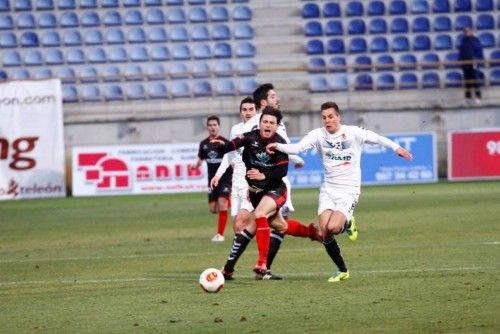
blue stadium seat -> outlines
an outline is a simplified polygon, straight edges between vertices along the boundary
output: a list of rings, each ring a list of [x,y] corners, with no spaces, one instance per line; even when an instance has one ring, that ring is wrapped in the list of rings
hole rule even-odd
[[[136,64],[128,64],[123,68],[124,76],[126,81],[142,81],[144,78],[143,72],[141,66]]]
[[[192,55],[194,59],[210,59],[212,56],[210,47],[208,44],[196,43],[192,45]]]
[[[170,40],[173,42],[187,42],[188,40],[188,33],[185,26],[181,25],[182,26],[176,26],[171,28],[170,31]]]
[[[203,80],[199,81],[195,81],[192,86],[192,89],[194,97],[199,97],[212,96],[212,90],[210,82]]]
[[[376,19],[372,19],[369,24],[369,33],[372,34],[386,34],[387,32],[387,24],[385,19],[379,18],[374,18]]]
[[[106,101],[116,101],[123,100],[124,98],[122,87],[118,85],[112,85],[105,87],[105,91],[104,96]]]
[[[349,17],[354,16],[363,16],[364,14],[364,7],[362,2],[358,1],[354,1],[350,0],[352,1],[347,2],[345,9],[345,15]]]
[[[85,67],[80,68],[78,75],[79,78],[82,83],[88,83],[97,82],[99,81],[97,68],[87,66]]]
[[[94,102],[101,101],[102,96],[101,95],[99,87],[96,85],[85,85],[80,89],[82,101],[89,102]]]
[[[369,2],[367,10],[367,14],[370,16],[381,16],[385,15],[385,7],[384,2],[376,0]]]
[[[226,79],[218,79],[216,82],[216,94],[219,96],[234,96],[236,93],[236,88],[232,80]]]
[[[191,65],[191,72],[193,77],[196,78],[203,78],[210,77],[211,75],[211,71],[209,65],[205,62],[196,62]]]
[[[203,25],[197,25],[192,27],[191,27],[189,32],[191,41],[206,41],[210,40],[210,35],[207,27]]]
[[[485,11],[491,11],[494,9],[493,2],[492,0],[477,0],[476,3],[475,7],[476,11],[480,12]]]
[[[379,52],[386,52],[389,50],[389,46],[386,38],[381,36],[379,37],[374,37],[370,43],[370,52],[376,53]]]
[[[217,25],[213,25],[212,32],[212,39],[215,40],[226,40],[231,39],[231,32],[229,26],[225,24],[215,24]]]
[[[240,95],[251,95],[256,88],[257,88],[258,84],[255,80],[255,79],[251,78],[253,79],[247,79],[241,80],[238,84],[238,91]]]
[[[64,33],[63,38],[63,44],[66,46],[78,46],[83,44],[82,42],[82,38],[80,32],[77,30],[69,30]]]
[[[356,38],[352,38],[349,45],[349,53],[365,53],[367,50],[367,45],[366,40],[362,37],[354,37]]]
[[[232,50],[230,44],[224,42],[220,42],[215,44],[213,51],[213,56],[218,59],[221,58],[231,58],[232,56]]]
[[[29,66],[41,66],[43,63],[43,58],[40,52],[41,51],[35,50],[34,51],[30,51],[24,54],[24,65]]]
[[[43,29],[44,28],[57,28],[57,20],[54,14],[52,13],[42,13],[38,18],[38,27]]]
[[[1,32],[0,35],[0,48],[16,48],[17,46],[17,39],[16,35],[12,32]]]
[[[355,77],[354,88],[356,90],[372,90],[373,88],[373,80],[370,74],[359,74]]]
[[[434,0],[433,3],[432,8],[432,12],[435,13],[448,13],[450,12],[450,8],[449,1],[447,0]]]
[[[137,10],[129,10],[125,13],[124,20],[126,25],[142,25],[143,23],[143,19],[141,11]]]
[[[130,60],[134,62],[145,62],[149,61],[149,57],[148,50],[143,46],[139,46],[137,47],[133,47],[129,52]]]
[[[446,31],[450,31],[452,30],[452,26],[450,17],[446,16],[438,16],[434,18],[434,20],[433,27],[434,31],[439,32]]]
[[[302,9],[302,17],[307,19],[312,18],[319,18],[320,16],[320,10],[317,4],[315,3],[305,3]]]
[[[415,35],[413,41],[413,50],[416,51],[423,51],[430,50],[431,48],[431,41],[428,35]]]
[[[108,60],[113,63],[127,62],[128,60],[128,56],[126,50],[122,47],[115,47],[108,50]]]
[[[254,57],[255,55],[255,46],[250,42],[241,42],[236,45],[235,52],[236,57],[240,58],[249,57]]]
[[[495,50],[490,53],[490,57],[489,57],[491,61],[490,66],[491,67],[500,67],[500,50]]]
[[[133,83],[135,84],[131,84],[127,85],[126,89],[126,93],[127,99],[132,100],[138,100],[145,99],[146,95],[145,90],[143,85],[139,83]]]
[[[54,9],[54,5],[53,0],[37,0],[36,3],[36,10],[52,10]]]
[[[344,35],[343,34],[343,30],[342,21],[340,20],[330,20],[326,22],[325,31],[325,35],[330,36]]]
[[[225,22],[229,20],[229,14],[225,6],[216,6],[211,8],[210,15],[210,21],[213,22]]]
[[[426,89],[439,88],[440,88],[440,79],[438,73],[434,72],[424,72],[422,76],[421,82],[422,88]]]
[[[79,23],[77,15],[73,12],[64,12],[60,17],[60,26],[64,28],[77,27],[79,26]]]
[[[206,0],[188,0],[188,4],[191,5],[204,5],[206,4]]]
[[[106,53],[103,48],[90,48],[92,49],[88,50],[87,59],[89,63],[105,63],[106,61]]]
[[[2,81],[7,80],[8,76],[6,72],[2,70],[0,70],[0,81]]]
[[[137,7],[141,6],[141,0],[123,0],[123,3],[124,7]]]
[[[310,37],[322,36],[323,35],[323,31],[321,23],[318,21],[309,21],[305,23],[304,32],[305,36]]]
[[[439,55],[436,53],[425,53],[427,54],[423,54],[421,61],[423,70],[424,69],[438,69],[440,66],[439,61],[440,63]]]
[[[232,12],[232,17],[233,21],[247,21],[251,20],[252,16],[252,13],[249,7],[245,5],[241,6],[235,6]]]
[[[496,86],[500,85],[500,70],[496,69],[490,72],[490,85],[495,86]]]
[[[45,63],[48,65],[60,65],[64,64],[64,57],[62,53],[59,49],[51,49],[44,52],[45,56]],[[82,50],[76,49],[78,50],[69,50],[67,58],[67,62],[71,64],[84,63],[84,55]]]
[[[447,34],[439,34],[441,35],[436,35],[434,41],[434,49],[437,50],[451,50],[453,46],[451,37]]]
[[[407,11],[406,2],[402,0],[393,0],[390,2],[389,9],[389,14],[392,15],[405,15]]]
[[[60,78],[62,83],[66,84],[69,83],[74,83],[76,82],[75,78],[76,78],[73,68],[69,67],[61,67],[63,68],[59,68],[57,71],[56,77]]]
[[[155,82],[157,83],[150,83],[148,86],[148,91],[147,93],[149,98],[156,99],[164,99],[168,98],[168,93],[167,88],[165,84],[160,82]]]
[[[167,47],[162,45],[163,46],[158,46],[153,48],[151,52],[151,59],[155,61],[165,61],[170,59],[170,55],[169,51]]]
[[[146,20],[147,24],[153,25],[160,24],[165,24],[165,17],[163,11],[160,9],[151,9],[147,11],[146,16]]]
[[[491,48],[495,47],[495,38],[493,34],[489,32],[483,32],[478,35],[478,38],[483,48]]]
[[[308,40],[306,46],[306,52],[309,56],[310,55],[324,54],[324,46],[322,41],[318,39],[314,39],[312,40]]]
[[[128,31],[127,39],[129,43],[145,43],[146,41],[146,35],[143,29],[138,27],[130,29]]]
[[[10,30],[14,29],[14,24],[13,19],[11,15],[0,15],[0,30]]]
[[[455,23],[454,27],[456,31],[461,31],[466,27],[473,27],[473,23],[472,18],[468,15],[460,15],[455,18]]]
[[[102,0],[101,2],[101,6],[104,8],[118,8],[120,5],[119,0]]]
[[[252,76],[256,75],[257,67],[256,63],[253,60],[249,59],[242,59],[237,61],[236,65],[237,75],[240,76]]]
[[[233,30],[233,38],[238,39],[252,39],[254,34],[253,27],[249,24],[242,23],[235,26]]]
[[[167,22],[172,24],[185,23],[186,23],[186,17],[184,12],[182,8],[175,7],[177,8],[169,8],[167,11]]]
[[[462,87],[462,73],[458,71],[450,71],[446,73],[445,78],[444,86],[448,88],[458,88]]]
[[[58,9],[68,10],[69,9],[76,9],[76,5],[75,0],[59,0],[58,3]]]
[[[34,78],[39,79],[48,79],[53,77],[53,75],[51,69],[47,68],[37,68],[33,76]]]
[[[470,0],[455,0],[454,11],[457,12],[471,12],[472,10],[472,6]]]
[[[328,71],[334,73],[343,73],[347,72],[347,63],[345,58],[341,56],[334,56],[329,59],[328,64]]]
[[[456,63],[459,61],[458,56],[458,52],[453,51],[445,54],[444,61],[444,67],[447,69],[458,68],[461,66]]]
[[[381,73],[377,78],[376,82],[376,86],[377,90],[394,90],[396,87],[394,75],[391,73]]]
[[[194,23],[203,23],[208,22],[208,16],[204,7],[191,7],[188,14],[189,22]]]
[[[308,60],[308,72],[311,73],[325,73],[326,71],[326,64],[324,59],[320,57],[313,57]]]
[[[336,92],[348,91],[349,89],[349,85],[347,76],[343,75],[335,75],[333,76],[329,76],[328,79],[328,86],[331,91]]]
[[[400,70],[415,70],[416,68],[417,60],[414,54],[404,54],[402,55],[401,55],[398,62],[398,66]]]
[[[187,60],[191,58],[191,53],[189,48],[188,45],[184,44],[173,44],[171,48],[171,55],[173,60]]]
[[[184,5],[184,0],[166,0],[166,4],[169,6]]]
[[[350,35],[361,34],[365,34],[366,29],[364,20],[360,19],[353,19],[348,22],[348,34]]]
[[[162,64],[153,63],[148,65],[146,71],[147,79],[150,80],[165,80],[167,76],[166,75],[165,69]]]
[[[217,77],[229,77],[233,76],[233,69],[232,65],[230,61],[219,61],[215,63],[214,72]]]
[[[341,54],[345,53],[345,49],[343,41],[343,39],[338,38],[334,38],[327,41],[327,53],[330,54]],[[315,54],[321,54],[324,52],[319,52]],[[318,41],[321,42],[321,48],[322,46],[322,41]]]
[[[173,81],[171,85],[171,93],[173,98],[189,97],[191,96],[190,91],[189,85],[186,82],[182,81]]]
[[[79,0],[80,8],[84,9],[93,8],[97,8],[97,0]]]
[[[420,17],[415,17],[413,20],[412,26],[412,30],[414,33],[421,32],[429,32],[430,30],[430,23],[428,18],[423,16],[418,16]]]
[[[66,86],[64,84],[62,88],[63,102],[67,103],[76,102],[78,101],[78,94],[77,89],[73,86]]]
[[[105,26],[117,26],[122,24],[122,18],[120,13],[116,11],[107,11],[104,13],[103,22]]]
[[[395,69],[394,65],[394,61],[392,56],[388,54],[384,54],[377,57],[376,63],[374,65],[376,66],[374,66],[377,71],[392,71]]]
[[[39,44],[39,39],[37,34],[34,32],[24,32],[26,33],[22,33],[20,39],[20,46],[23,47],[38,47],[40,43]]]
[[[32,7],[31,0],[16,0],[14,3],[14,10],[17,11],[31,11],[32,9]]]
[[[117,82],[121,81],[121,74],[119,66],[109,65],[102,68],[102,75],[104,82]]]
[[[81,49],[70,49],[66,54],[66,63],[71,64],[85,64],[85,55]]]
[[[3,66],[7,67],[14,66],[21,66],[21,57],[18,51],[14,50],[8,50],[10,51],[2,52],[2,58]]]
[[[10,4],[9,0],[1,0],[0,3],[0,11],[8,11],[6,12],[10,11]]]
[[[407,20],[403,17],[398,17],[391,20],[390,29],[391,33],[407,33],[408,31],[408,24]]]
[[[20,29],[35,29],[36,27],[35,19],[34,19],[33,15],[29,14],[19,14],[17,17],[17,28]]]
[[[100,45],[104,43],[104,39],[101,30],[87,30],[84,37],[84,41],[86,45]]]
[[[30,75],[28,71],[24,69],[14,69],[11,73],[10,77],[15,80],[20,80],[29,79],[30,77]]]
[[[495,29],[494,19],[492,15],[488,14],[482,14],[476,17],[476,29],[479,30],[491,30]]]
[[[329,90],[328,83],[324,76],[311,76],[309,80],[309,92],[314,93],[328,92]]]
[[[412,14],[425,14],[429,12],[429,6],[427,0],[412,0],[411,5],[411,10],[410,10]]]
[[[418,81],[417,77],[415,73],[404,73],[400,76],[399,81],[399,88],[402,89],[417,89],[418,87]]]
[[[109,44],[124,44],[125,42],[125,37],[123,31],[119,28],[109,28],[107,29],[106,30],[106,42]]]
[[[96,12],[90,11],[88,12],[84,12],[81,17],[81,25],[84,27],[90,27],[99,26],[100,24],[100,20],[99,16]]]
[[[372,69],[372,62],[370,57],[365,55],[360,55],[362,56],[357,56],[354,60],[354,72],[363,72],[368,71],[369,73]]]

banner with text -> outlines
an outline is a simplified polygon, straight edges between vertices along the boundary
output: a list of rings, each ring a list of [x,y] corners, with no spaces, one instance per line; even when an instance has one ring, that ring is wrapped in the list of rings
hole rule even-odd
[[[60,197],[66,194],[64,171],[64,146],[61,84],[59,80],[30,81],[13,81],[0,84],[0,200],[51,197]]]
[[[486,130],[466,131],[451,131],[448,135],[448,180],[468,180],[491,179],[500,179],[500,129],[484,129]]]
[[[378,184],[415,183],[428,183],[437,182],[437,165],[436,142],[434,133],[412,133],[408,134],[403,134],[385,135],[412,152],[414,156],[413,161],[407,161],[398,156],[390,149],[376,145],[364,144],[361,164],[363,185]],[[290,166],[288,175],[293,187],[319,187],[323,180],[323,168],[320,158],[315,150],[311,150],[300,156],[305,160],[305,164],[303,168],[297,170]],[[291,142],[296,142],[301,138],[294,138]]]
[[[72,154],[72,187],[74,196],[114,195],[137,194],[173,193],[186,192],[203,192],[208,190],[207,171],[205,162],[200,168],[191,169],[190,164],[196,161],[199,143],[185,143],[183,144],[162,144],[140,145],[112,146],[74,147]]]

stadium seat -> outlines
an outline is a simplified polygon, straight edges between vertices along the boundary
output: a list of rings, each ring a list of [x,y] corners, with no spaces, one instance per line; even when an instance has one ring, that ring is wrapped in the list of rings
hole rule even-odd
[[[394,90],[396,87],[394,75],[391,73],[382,73],[378,75],[376,82],[376,89],[379,90]]]
[[[99,26],[100,24],[100,20],[99,15],[95,12],[91,12],[84,12],[81,17],[81,25],[84,27],[92,27]]]
[[[100,101],[102,97],[100,93],[99,87],[95,85],[85,85],[81,88],[80,93],[82,101],[89,102],[95,102]]]
[[[188,40],[188,33],[185,26],[175,26],[170,29],[170,40],[173,42],[187,42]]]
[[[396,52],[409,51],[409,42],[406,36],[398,35],[393,38],[391,46],[391,51]]]
[[[257,87],[258,85],[254,78],[250,79],[241,80],[238,84],[238,91],[240,95],[249,95],[253,94],[253,92]]]
[[[145,0],[145,5],[148,6],[162,6],[162,0]]]
[[[252,39],[254,34],[254,32],[252,26],[248,24],[243,23],[235,26],[233,30],[233,38],[238,39]]]
[[[490,85],[495,86],[499,86],[500,84],[500,70],[496,69],[490,72]]]
[[[203,78],[210,77],[211,75],[211,71],[209,65],[205,62],[196,62],[191,65],[191,72],[193,77],[196,78]]]
[[[33,76],[34,78],[39,79],[48,79],[53,77],[53,75],[51,69],[47,68],[37,68]],[[1,80],[1,75],[0,78]]]
[[[224,22],[229,21],[229,14],[226,8],[227,7],[219,6],[215,6],[211,8],[210,13],[210,21],[213,22]]]
[[[431,43],[430,39],[428,35],[415,35],[413,41],[413,50],[416,51],[423,51],[430,50],[431,48]]]
[[[336,2],[328,2],[324,4],[323,9],[323,17],[327,18],[336,17],[336,18],[341,17],[341,10],[340,5]],[[319,11],[319,7],[317,16],[313,16],[315,17],[319,17],[320,16]]]
[[[495,38],[493,34],[489,32],[483,32],[478,35],[478,38],[483,48],[491,48],[495,47]]]
[[[35,29],[36,27],[35,19],[34,19],[33,15],[29,14],[19,14],[17,17],[17,24],[16,24],[18,29]]]
[[[370,16],[381,16],[385,15],[385,7],[384,2],[378,0],[374,0],[369,2],[367,10],[367,14]]]
[[[166,4],[169,6],[184,5],[184,0],[166,0]]]
[[[97,68],[85,66],[87,67],[82,67],[79,69],[78,78],[79,76],[81,82],[84,83],[90,83],[97,82],[99,81],[98,76]]]
[[[219,61],[215,63],[214,72],[217,77],[229,77],[233,76],[233,70],[232,63],[229,61]]]
[[[166,75],[165,69],[163,65],[157,63],[153,63],[148,65],[145,72],[148,80],[165,80],[167,76]]]
[[[192,50],[192,57],[195,59],[209,59],[212,57],[211,52],[210,46],[208,44],[196,43],[194,44],[193,44],[191,48]]]
[[[440,66],[439,61],[440,63],[439,55],[435,53],[425,53],[427,54],[423,54],[421,61],[423,70],[424,69],[438,69]]]
[[[8,11],[6,12],[10,11],[10,1],[8,0],[1,0],[0,3],[0,11]]]
[[[60,26],[63,28],[78,27],[79,25],[79,23],[77,15],[73,12],[64,12],[60,17]]]
[[[110,28],[106,29],[106,42],[109,44],[124,44],[125,42],[125,38],[124,34],[122,30],[118,28]]]
[[[377,71],[392,71],[395,69],[394,65],[394,61],[392,56],[388,54],[384,54],[377,57],[376,62],[374,66]]]
[[[325,31],[325,35],[330,36],[344,35],[343,34],[343,30],[342,21],[338,20],[330,20],[326,22]]]
[[[24,65],[29,66],[41,66],[43,63],[43,59],[42,54],[37,50],[33,50],[35,51],[30,51],[24,54]]]
[[[84,41],[86,45],[100,45],[104,43],[104,40],[101,30],[87,30],[84,37]]]
[[[438,73],[434,72],[424,72],[422,76],[421,82],[422,88],[426,89],[439,88],[440,88],[440,79]]]
[[[18,51],[14,50],[9,50],[11,51],[2,52],[2,58],[3,66],[7,67],[14,66],[21,66],[22,60],[21,62],[21,57]]]
[[[151,9],[147,11],[146,16],[146,20],[147,24],[153,25],[160,24],[165,24],[166,21],[165,18],[163,11],[159,9]]]
[[[348,2],[347,3],[345,9],[345,15],[349,17],[356,16],[363,16],[364,12],[363,2],[352,0]]]
[[[103,48],[90,48],[92,49],[88,50],[87,59],[89,63],[105,63],[106,61],[106,53]]]
[[[7,72],[3,71],[4,70],[0,70],[0,81],[3,81],[8,79],[8,77]]]
[[[123,100],[124,98],[123,90],[122,90],[121,86],[117,85],[112,85],[105,87],[105,94],[104,96],[106,101],[112,101]]]
[[[420,17],[416,17],[413,19],[412,28],[412,32],[416,33],[421,32],[429,32],[430,30],[430,23],[428,18],[423,16],[418,16]]]
[[[461,31],[466,27],[473,27],[473,22],[471,16],[467,15],[460,15],[455,18],[455,22],[454,29],[457,31]]]
[[[79,0],[79,2],[80,8],[84,9],[93,8],[97,8],[97,0]]]
[[[311,76],[309,82],[309,92],[314,93],[328,92],[329,90],[328,84],[326,79],[322,76]]]
[[[488,14],[482,14],[476,17],[476,29],[479,30],[491,30],[495,29],[494,19],[492,15]]]
[[[215,24],[217,25],[213,25],[212,32],[212,39],[215,40],[227,40],[231,39],[231,32],[229,26],[225,24]]]
[[[66,84],[69,83],[74,83],[76,82],[75,78],[76,78],[73,68],[69,67],[62,67],[57,70],[56,77],[60,78],[62,83]]]
[[[162,45],[163,46],[158,46],[153,48],[150,54],[151,54],[151,59],[154,61],[166,61],[170,59],[170,53],[167,47]]]
[[[138,100],[145,99],[146,97],[146,93],[143,85],[139,83],[134,83],[126,86],[125,91],[127,99],[132,100]]]
[[[13,19],[11,15],[0,15],[0,30],[13,30],[14,28],[14,24]]]
[[[232,50],[230,44],[223,42],[218,42],[220,43],[216,43],[213,50],[213,54],[214,58],[220,59],[221,58],[231,58],[232,56]]]
[[[192,90],[194,97],[199,97],[212,96],[212,90],[210,82],[209,82],[205,80],[200,80],[202,81],[195,81],[192,85]]]
[[[460,65],[456,63],[459,61],[458,56],[458,52],[452,51],[454,52],[447,52],[449,53],[445,54],[444,61],[444,66],[446,69],[455,68],[459,68],[460,66]]]
[[[12,32],[1,32],[0,35],[0,48],[16,48],[17,46],[17,39],[16,35]]]
[[[198,26],[191,27],[189,32],[191,41],[206,41],[210,40],[210,35],[207,27],[203,25],[196,25]]]
[[[405,1],[401,0],[393,0],[390,2],[389,9],[389,14],[392,15],[405,15],[407,11],[407,9]]]
[[[370,74],[359,74],[355,77],[354,88],[356,90],[372,90],[373,88],[373,80]]]
[[[398,17],[391,20],[390,29],[391,33],[395,34],[396,33],[407,33],[408,31],[408,24],[407,20],[403,17]]]
[[[495,50],[490,53],[490,57],[489,57],[491,62],[490,65],[490,67],[500,67],[500,50]]]
[[[399,70],[415,70],[417,62],[416,58],[414,54],[404,54],[400,56],[398,63]]]
[[[102,68],[102,73],[103,81],[106,82],[117,82],[121,81],[121,74],[119,66],[109,65]]]
[[[372,62],[370,57],[365,55],[360,55],[362,56],[357,56],[354,60],[354,72],[364,72],[368,71],[368,72],[372,71]]]
[[[308,72],[311,73],[325,73],[326,71],[326,64],[324,59],[319,57],[313,57],[315,58],[310,58],[308,61]]]
[[[108,58],[109,62],[116,63],[127,62],[128,60],[128,56],[126,50],[122,47],[115,47],[108,50]]]
[[[216,82],[216,94],[219,96],[234,96],[236,93],[236,88],[232,80],[224,79],[218,79]]]
[[[123,69],[124,77],[126,81],[142,81],[144,78],[143,72],[141,66],[136,64],[127,64]]]
[[[433,3],[432,8],[432,12],[435,13],[448,13],[450,12],[450,8],[449,1],[447,0],[434,0]]]
[[[349,85],[347,76],[343,75],[334,75],[328,77],[328,86],[330,91],[337,92],[348,91],[349,89]]]
[[[184,44],[173,44],[171,48],[171,55],[173,60],[187,60],[191,58],[191,54],[188,45]]]
[[[247,57],[254,57],[255,55],[255,49],[254,45],[250,42],[241,42],[236,45],[235,52],[236,57],[240,58]]]
[[[345,53],[345,48],[344,46],[343,39],[336,38],[328,40],[327,45],[327,53],[330,54],[341,54]],[[323,43],[319,40],[318,40],[321,44],[321,48],[320,50],[322,51]],[[322,54],[323,52],[319,52],[317,53],[310,53],[313,54]]]
[[[321,23],[318,21],[308,21],[305,26],[304,29],[304,35],[308,37],[312,37],[321,36],[323,35],[323,31]]]
[[[252,16],[252,13],[249,7],[245,5],[241,6],[238,6],[234,7],[232,13],[232,17],[233,21],[247,21],[251,20]]]
[[[386,20],[381,18],[374,18],[376,19],[372,19],[369,24],[369,33],[372,34],[386,34],[387,32],[387,27]]]
[[[31,11],[32,9],[32,7],[31,0],[17,0],[12,2],[14,2],[14,10],[17,11]]]
[[[447,16],[438,16],[434,18],[433,27],[434,31],[439,32],[447,31],[451,31],[452,29],[451,19]]]
[[[434,41],[434,50],[451,50],[453,46],[452,45],[452,40],[449,34],[442,34],[440,35],[436,35]]]
[[[107,11],[104,13],[103,22],[105,26],[117,26],[122,24],[122,18],[120,13],[116,11]]]
[[[42,11],[43,10],[52,10],[54,9],[54,5],[53,0],[36,0],[36,10]]]
[[[248,59],[241,59],[243,60],[238,60],[236,64],[236,68],[238,76],[251,76],[256,75],[257,67],[256,63],[252,60]]]
[[[42,13],[38,18],[38,27],[43,29],[48,28],[57,28],[57,20],[54,14],[50,13]]]
[[[155,82],[157,83],[150,83],[148,86],[148,97],[154,99],[164,99],[168,98],[168,93],[166,85],[163,83]]]
[[[26,33],[22,33],[20,37],[20,46],[23,47],[38,47],[40,43],[39,44],[39,39],[37,34],[34,32],[24,32]]]
[[[410,12],[413,14],[427,14],[429,11],[429,6],[427,0],[412,0],[411,4],[411,8]]]
[[[145,62],[149,61],[149,57],[148,50],[143,46],[137,46],[139,47],[135,47],[131,48],[129,52],[130,60],[134,62]]]
[[[185,14],[182,8],[175,7],[177,8],[169,8],[167,11],[167,22],[171,24],[175,24],[186,23],[186,19]]]
[[[128,30],[127,39],[129,43],[145,43],[146,41],[146,35],[143,29],[139,27],[135,27],[137,28],[132,28]]]
[[[334,56],[329,59],[328,66],[328,71],[334,73],[343,73],[347,72],[347,63],[345,58],[341,56]]]
[[[203,23],[208,22],[208,16],[204,7],[192,7],[189,9],[188,18],[190,23]]]
[[[454,11],[457,12],[471,12],[472,10],[472,8],[470,0],[455,0]]]
[[[30,75],[28,71],[24,69],[14,69],[11,73],[10,75],[11,79],[18,80],[29,79],[30,77]]]
[[[171,85],[171,91],[172,97],[176,98],[185,97],[190,97],[190,91],[189,86],[186,82],[182,81],[173,81]]]
[[[306,19],[313,18],[319,18],[320,16],[320,10],[317,4],[315,3],[305,3],[302,9],[302,17]]]
[[[457,88],[462,87],[462,76],[461,72],[457,71],[450,71],[446,73],[445,78],[444,86],[448,88]]]
[[[309,55],[313,55],[324,54],[324,48],[323,43],[321,40],[317,39],[312,39],[314,40],[308,40],[306,46],[306,53]]]
[[[141,6],[141,0],[123,0],[123,6],[126,7],[137,7]]]
[[[415,73],[404,73],[400,76],[399,83],[399,89],[417,89],[418,87],[418,81],[417,77]]]
[[[76,5],[75,0],[59,0],[58,3],[58,9],[63,10],[76,9]]]
[[[101,6],[104,8],[118,8],[119,6],[119,0],[102,0],[101,2]]]
[[[389,46],[386,37],[380,37],[382,36],[373,38],[370,44],[370,51],[374,53],[381,52],[386,52],[389,50]]]
[[[76,102],[78,101],[78,93],[75,87],[73,86],[64,86],[63,84],[62,88],[63,102],[67,103]]]
[[[188,4],[191,5],[204,5],[206,4],[206,0],[188,0]]]
[[[142,25],[143,23],[143,19],[141,11],[137,10],[129,10],[125,13],[124,20],[125,24],[128,25]]]
[[[360,19],[353,19],[348,22],[348,34],[351,35],[361,34],[365,34],[366,29],[364,20]]]
[[[477,0],[476,3],[475,7],[476,11],[480,12],[485,11],[492,11],[494,8],[493,4],[493,0]]]
[[[77,30],[69,30],[64,33],[63,38],[63,44],[66,46],[78,46],[83,44],[82,42],[82,38],[80,32]]]
[[[45,58],[45,63],[48,65],[60,65],[64,64],[64,57],[62,53],[59,49],[51,49],[44,52]],[[68,51],[67,59],[66,61],[70,64],[84,63],[84,55],[82,50],[76,49]]]

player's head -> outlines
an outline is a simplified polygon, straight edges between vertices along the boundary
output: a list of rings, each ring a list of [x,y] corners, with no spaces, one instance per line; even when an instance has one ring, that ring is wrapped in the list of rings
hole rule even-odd
[[[281,112],[277,109],[270,106],[266,106],[262,111],[260,118],[260,122],[259,124],[261,137],[266,138],[270,138],[274,136],[281,121],[282,117]]]
[[[249,97],[244,98],[240,103],[240,116],[243,122],[245,123],[256,114],[256,110],[255,103],[253,98],[248,96]]]
[[[210,136],[217,136],[219,132],[220,119],[216,115],[212,115],[208,117],[206,123],[208,132]]]
[[[257,109],[262,111],[263,108],[267,106],[271,106],[279,110],[280,108],[280,99],[278,95],[274,89],[274,86],[270,83],[266,83],[261,85],[254,91],[253,96]]]
[[[326,130],[330,133],[335,133],[340,128],[341,122],[341,112],[338,106],[335,102],[325,102],[320,107],[322,119],[323,124]]]
[[[467,26],[463,28],[463,34],[464,36],[469,37],[473,35],[473,32],[471,27]]]

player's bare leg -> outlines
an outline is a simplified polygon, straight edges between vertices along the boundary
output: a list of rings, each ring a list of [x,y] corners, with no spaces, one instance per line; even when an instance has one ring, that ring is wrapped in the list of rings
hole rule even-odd
[[[337,267],[339,271],[328,281],[346,280],[349,276],[348,271],[336,240],[335,241],[334,235],[340,233],[346,221],[346,217],[339,211],[325,210],[320,214],[319,219],[320,228],[325,240],[323,242],[325,249],[330,257]],[[339,223],[342,222],[342,225]]]

